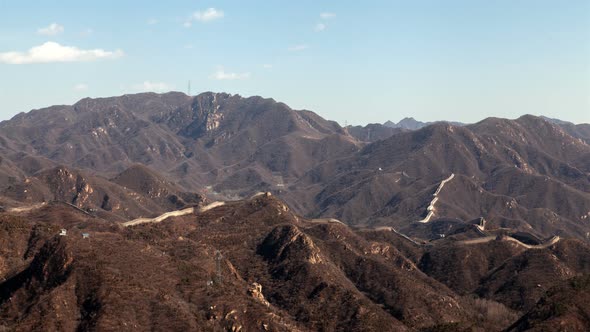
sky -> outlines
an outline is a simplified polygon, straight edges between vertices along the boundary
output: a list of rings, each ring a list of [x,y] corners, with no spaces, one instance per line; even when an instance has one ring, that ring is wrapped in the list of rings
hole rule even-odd
[[[146,91],[165,92],[173,90],[187,93],[190,80],[192,94],[209,91],[273,98],[297,109],[308,109],[342,124],[366,124],[412,117],[424,121],[446,120],[475,122],[491,116],[515,119],[524,114],[543,115],[577,123],[590,123],[590,0],[492,0],[339,1],[335,0],[267,1],[131,1],[48,1],[0,0],[0,120],[8,119],[18,113],[58,104],[72,104],[85,97],[106,97]]]

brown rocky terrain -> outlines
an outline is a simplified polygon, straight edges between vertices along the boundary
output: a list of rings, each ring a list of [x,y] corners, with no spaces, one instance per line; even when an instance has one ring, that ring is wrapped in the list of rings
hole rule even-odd
[[[70,171],[106,178],[143,196],[153,196],[141,181],[155,181],[174,188],[166,190],[165,197],[148,197],[147,202],[166,207],[159,210],[154,207],[129,208],[128,218],[160,213],[175,204],[179,207],[196,201],[189,193],[200,193],[214,200],[240,199],[261,191],[270,191],[282,198],[297,212],[308,217],[333,217],[354,225],[393,226],[406,231],[413,221],[425,219],[452,218],[464,221],[484,217],[492,228],[508,227],[546,237],[558,234],[583,238],[590,234],[590,147],[585,140],[585,125],[576,125],[528,115],[515,120],[489,118],[475,124],[462,126],[442,122],[417,126],[387,125],[344,128],[309,111],[297,111],[271,99],[207,92],[191,98],[181,93],[127,95],[119,97],[82,100],[72,106],[56,106],[21,114],[0,124],[0,180],[9,206],[22,199],[45,200],[56,193],[37,194],[40,188],[33,188],[27,197],[17,190],[27,190],[27,182],[52,168],[67,164]],[[452,174],[454,178],[446,184],[434,201],[432,196],[442,181]],[[70,204],[77,194],[78,188],[64,196]],[[98,197],[92,205],[101,207]],[[375,134],[367,139],[368,130]]]
[[[507,297],[483,290],[493,278],[512,285],[511,276],[502,276],[502,270],[526,256],[545,252],[558,257],[558,265],[569,270],[563,275],[548,275],[543,282],[543,290],[573,276],[587,273],[589,247],[580,241],[558,243],[546,249],[527,249],[508,241],[493,241],[486,244],[461,244],[450,237],[439,240],[427,241],[428,245],[417,245],[389,230],[371,230],[355,229],[336,222],[313,221],[296,215],[286,204],[269,194],[263,194],[246,200],[232,202],[190,215],[170,218],[157,224],[144,224],[127,227],[59,205],[50,205],[38,210],[15,214],[6,212],[0,215],[2,250],[0,294],[0,322],[6,328],[13,330],[113,330],[267,330],[304,331],[317,330],[392,331],[453,329],[481,331],[498,330],[509,326],[545,295],[542,291],[526,291],[533,304],[522,307],[510,301],[519,297],[503,290]],[[522,276],[519,287],[538,288],[539,278],[525,278],[548,269],[531,263],[520,266]],[[447,271],[472,271],[452,276],[449,281],[436,265],[447,266]],[[465,230],[457,233],[467,239],[474,238]],[[58,235],[60,227],[67,229],[67,236]],[[445,251],[457,252],[449,255],[433,254]]]
[[[125,220],[142,216],[155,216],[167,211],[189,206],[194,206],[203,203],[204,199],[202,195],[182,191],[173,184],[163,179],[145,167],[135,165],[118,175],[112,181],[85,171],[73,170],[63,166],[59,166],[42,170],[30,176],[26,176],[22,182],[15,182],[7,186],[2,193],[4,206],[16,206],[11,209],[55,202],[59,202],[93,215],[107,216],[115,220]]]
[[[484,217],[491,228],[507,227],[535,233],[542,237],[560,234],[584,238],[590,229],[590,222],[587,215],[590,210],[590,147],[584,141],[571,136],[558,126],[533,116],[524,116],[515,121],[489,118],[477,124],[461,127],[445,124],[436,124],[411,132],[401,133],[366,146],[358,152],[346,157],[325,162],[312,169],[293,186],[287,197],[299,212],[314,217],[335,217],[349,224],[368,225],[390,225],[405,230],[409,222],[420,220],[427,216],[429,204],[443,179],[454,176],[437,195],[431,218],[454,218],[465,221]]]
[[[590,153],[587,126],[527,115],[515,120],[489,118],[468,126],[441,122],[427,125],[408,118],[402,124],[344,128],[309,111],[297,111],[271,99],[207,92],[194,97],[179,93],[126,95],[112,98],[84,99],[71,106],[56,106],[17,115],[0,126],[0,331],[46,330],[265,331],[446,331],[555,330],[560,325],[572,330],[588,330],[586,277],[590,274]]]
[[[508,329],[508,331],[586,331],[590,325],[590,313],[588,309],[590,301],[590,277],[586,275],[579,277],[575,277],[566,281],[562,282],[548,290],[541,300],[537,303],[533,309],[526,314]]]
[[[348,134],[352,136],[361,142],[374,142],[380,140],[386,139],[396,134],[404,131],[406,129],[395,127],[391,127],[379,124],[369,124],[365,126],[348,126],[345,128]]]
[[[263,188],[279,189],[293,181],[321,161],[348,154],[358,149],[358,143],[343,130],[337,123],[325,120],[310,111],[294,111],[284,104],[259,97],[244,98],[240,96],[221,93],[204,93],[194,97],[172,92],[164,94],[148,93],[109,98],[84,99],[71,106],[57,106],[20,114],[0,124],[0,131],[5,139],[0,142],[0,148],[7,163],[6,177],[22,178],[24,169],[20,164],[23,158],[48,160],[78,169],[88,169],[110,178],[139,162],[174,180],[177,185],[185,190],[195,191],[199,188],[209,187],[212,195],[229,196],[254,193]]]

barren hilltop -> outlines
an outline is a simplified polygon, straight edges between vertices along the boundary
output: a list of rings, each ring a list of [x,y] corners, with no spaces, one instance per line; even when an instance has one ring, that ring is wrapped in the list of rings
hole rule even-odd
[[[312,112],[296,110],[272,99],[206,92],[195,97],[175,92],[162,94],[148,93],[96,99],[86,98],[71,106],[55,106],[23,113],[0,125],[0,331],[46,330],[260,331],[540,331],[551,330],[586,331],[589,325],[587,276],[590,272],[590,139],[587,126],[527,115],[514,120],[489,118],[473,124],[423,123],[407,118],[402,125],[390,123],[345,128]]]

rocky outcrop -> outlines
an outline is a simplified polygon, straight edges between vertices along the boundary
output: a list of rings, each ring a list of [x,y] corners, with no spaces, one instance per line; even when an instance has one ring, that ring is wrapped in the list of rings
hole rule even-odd
[[[280,226],[276,228],[267,236],[259,247],[258,251],[265,259],[276,262],[281,262],[294,260],[299,261],[303,261],[312,264],[321,264],[323,260],[320,254],[320,250],[314,243],[310,237],[299,230],[299,228],[293,225],[287,226]]]

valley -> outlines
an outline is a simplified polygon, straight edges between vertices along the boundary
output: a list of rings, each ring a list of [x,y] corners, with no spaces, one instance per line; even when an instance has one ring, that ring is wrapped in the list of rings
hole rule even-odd
[[[55,106],[20,114],[0,124],[0,322],[0,330],[77,330],[336,331],[523,331],[559,323],[572,328],[589,325],[585,294],[563,299],[556,290],[583,289],[590,270],[590,152],[584,125],[562,124],[529,114],[514,120],[489,118],[473,124],[437,122],[393,127],[382,124],[343,127],[307,110],[296,110],[272,99],[208,92],[193,96],[173,92],[164,94],[146,93],[95,99],[86,98],[71,106]],[[548,303],[571,310],[547,310]]]

